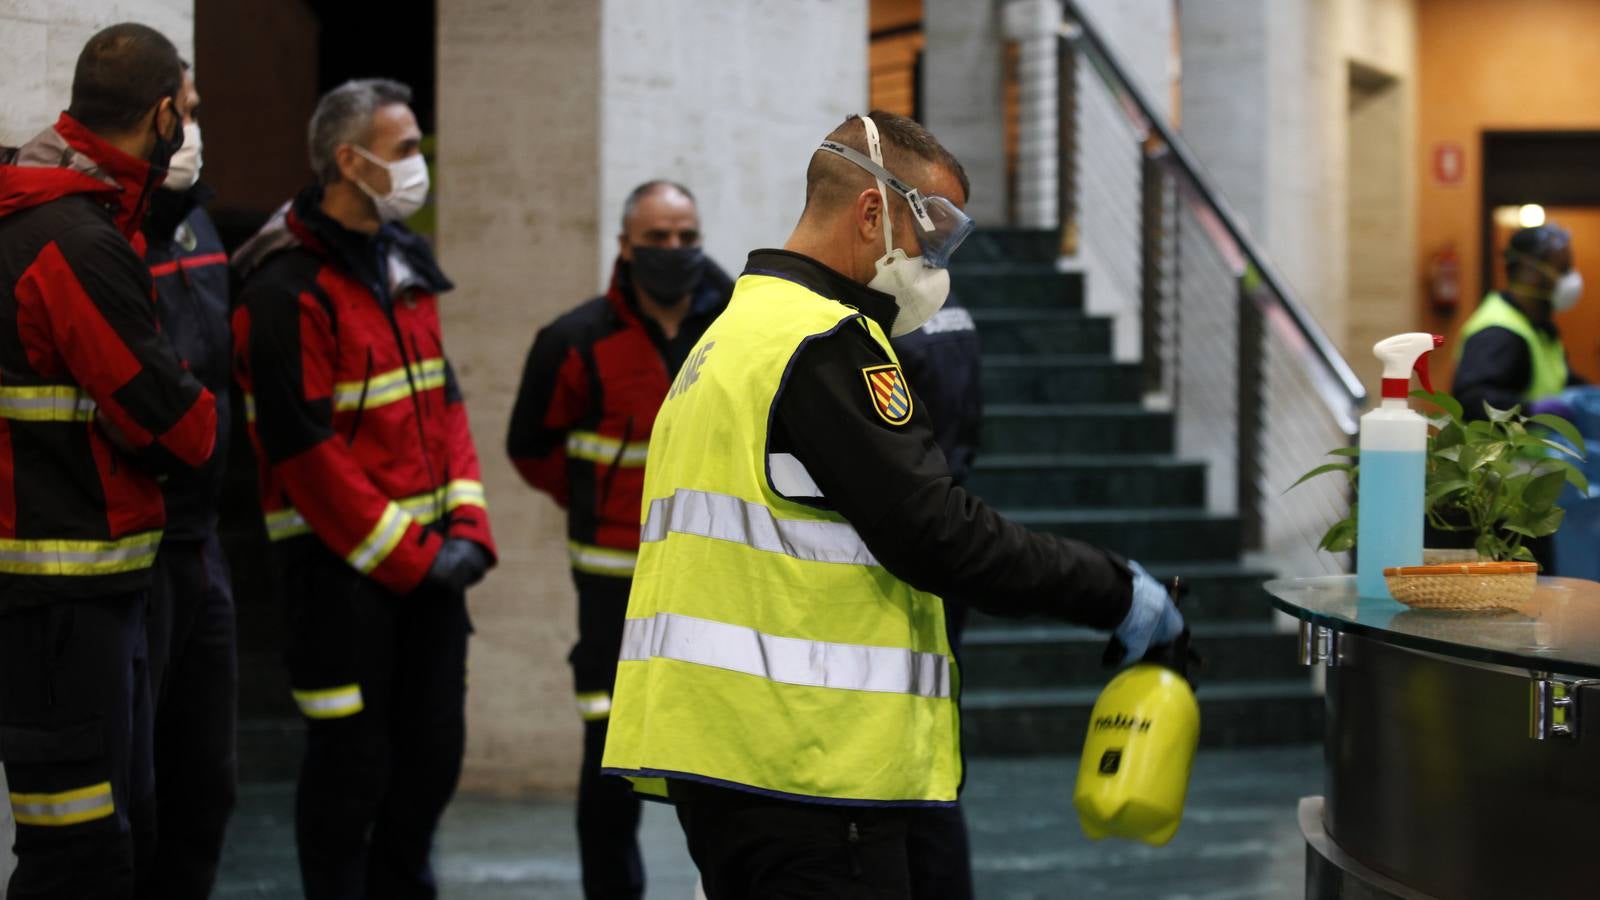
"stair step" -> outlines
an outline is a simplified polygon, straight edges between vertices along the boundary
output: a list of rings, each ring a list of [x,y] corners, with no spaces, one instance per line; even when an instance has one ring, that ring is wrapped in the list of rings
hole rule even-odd
[[[1156,455],[1131,455],[1109,456],[1027,454],[1021,455],[980,456],[967,488],[995,506],[1025,506],[1042,500],[1052,506],[1077,506],[1109,508],[1203,506],[1206,501],[1206,464]]]
[[[1174,424],[1170,413],[1150,411],[1133,404],[1011,404],[991,403],[986,405],[982,428],[982,445],[986,452],[1005,454],[1032,453],[1133,453],[1148,454],[1173,452]]]
[[[969,629],[963,638],[961,660],[962,686],[979,690],[1013,688],[1078,687],[1105,682],[1109,672],[1100,664],[1109,639],[1105,632],[1065,625],[1036,624],[1025,627]],[[1193,644],[1205,662],[1192,674],[1202,686],[1250,680],[1291,680],[1306,673],[1297,661],[1297,635],[1277,632],[1270,622],[1190,622]]]
[[[240,783],[282,782],[295,780],[298,775],[304,751],[305,725],[299,717],[241,717],[238,724],[238,770]]]
[[[955,266],[1007,261],[1051,263],[1059,256],[1060,236],[1056,230],[1013,228],[983,228],[972,234],[960,247],[954,258]]]
[[[1143,392],[1142,369],[1137,364],[1115,363],[1105,356],[1053,354],[989,355],[983,356],[981,376],[983,396],[987,402],[1006,403],[1134,403],[1139,401]]]
[[[1233,561],[1169,563],[1149,559],[1140,561],[1153,576],[1163,580],[1176,576],[1183,577],[1189,587],[1181,607],[1187,620],[1193,623],[1204,622],[1239,621],[1261,622],[1269,619],[1272,607],[1263,585],[1276,575],[1271,572],[1245,566]],[[971,610],[968,621],[968,630],[1029,627],[1050,621],[1039,617],[1018,619],[997,617]]]
[[[1091,711],[1103,684],[1091,687],[1052,689],[973,690],[962,693],[963,750],[970,755],[1033,755],[1080,752],[1086,735]],[[1201,744],[1209,747],[1318,742],[1323,736],[1324,704],[1305,676],[1297,679],[1209,684],[1202,683],[1196,695],[1201,707]]]
[[[1132,559],[1158,559],[1166,562],[1234,560],[1238,557],[1241,538],[1238,518],[1194,509],[1167,509],[1113,510],[1070,508],[1005,510],[1003,514],[1020,524],[1065,537],[1093,543]]]
[[[1049,353],[1109,356],[1112,350],[1112,321],[1106,317],[1085,315],[1079,312],[1038,309],[995,308],[971,310],[984,351],[995,353]]]
[[[1084,297],[1082,272],[1058,272],[1052,264],[1027,264],[1006,263],[953,266],[950,271],[952,293],[961,304],[971,309],[1024,307],[1051,310],[1081,310]]]

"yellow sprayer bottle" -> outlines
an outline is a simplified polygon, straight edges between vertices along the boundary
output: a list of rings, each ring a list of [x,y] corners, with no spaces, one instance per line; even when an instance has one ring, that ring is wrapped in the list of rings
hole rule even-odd
[[[1199,708],[1187,673],[1192,656],[1187,628],[1172,645],[1152,648],[1141,661],[1115,676],[1100,695],[1092,711],[1074,793],[1074,803],[1082,829],[1092,839],[1115,837],[1160,846],[1171,840],[1180,824],[1200,726]],[[1114,662],[1122,656],[1120,643],[1114,637],[1106,658]]]

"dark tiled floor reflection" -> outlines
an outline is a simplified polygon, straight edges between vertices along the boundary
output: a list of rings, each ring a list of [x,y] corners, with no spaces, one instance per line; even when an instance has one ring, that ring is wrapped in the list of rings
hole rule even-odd
[[[1202,751],[1196,763],[1184,825],[1172,843],[1161,849],[1116,842],[1094,843],[1083,837],[1069,803],[1077,759],[979,760],[972,764],[966,797],[980,898],[987,900],[1101,900],[1280,900],[1302,896],[1304,852],[1295,817],[1296,801],[1303,795],[1321,793],[1321,752],[1319,746],[1263,749]],[[445,898],[452,900],[577,900],[580,896],[570,805],[461,797],[451,806],[440,837],[437,864]],[[246,787],[231,831],[218,898],[299,898],[292,843],[292,788],[286,784]],[[688,900],[695,878],[671,810],[647,804],[643,836],[653,900]]]

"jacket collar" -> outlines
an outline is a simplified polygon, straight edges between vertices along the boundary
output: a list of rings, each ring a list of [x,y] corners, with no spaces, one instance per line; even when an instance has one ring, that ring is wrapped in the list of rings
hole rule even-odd
[[[11,153],[9,164],[0,168],[0,215],[39,205],[75,193],[100,194],[120,232],[131,239],[138,230],[158,181],[150,164],[121,152],[63,111],[56,124]]]
[[[893,296],[866,286],[809,257],[783,249],[759,249],[750,254],[743,274],[778,277],[798,284],[817,294],[858,310],[876,322],[888,334],[899,311]]]
[[[240,278],[245,277],[277,252],[300,246],[364,284],[381,299],[387,298],[387,261],[391,251],[400,254],[410,271],[409,282],[436,296],[453,289],[453,284],[442,272],[427,241],[398,223],[385,223],[376,235],[369,235],[346,228],[320,209],[323,191],[320,185],[310,185],[278,210],[261,229],[234,254],[233,265]]]

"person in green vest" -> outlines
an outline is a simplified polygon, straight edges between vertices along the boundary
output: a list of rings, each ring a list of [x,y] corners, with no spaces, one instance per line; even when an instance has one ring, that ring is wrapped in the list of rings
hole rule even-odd
[[[1583,382],[1568,369],[1566,353],[1552,316],[1572,308],[1582,296],[1582,277],[1574,265],[1569,231],[1551,223],[1517,231],[1505,252],[1507,286],[1503,292],[1490,292],[1464,326],[1459,339],[1460,356],[1451,392],[1461,402],[1468,417],[1485,418],[1484,404],[1503,410],[1520,404],[1525,411],[1566,413],[1566,408],[1557,395],[1568,386]]]
[[[954,483],[926,412],[898,364],[890,339],[918,328],[940,309],[949,290],[949,258],[973,227],[963,210],[969,187],[960,163],[915,121],[877,111],[845,120],[813,154],[807,173],[806,209],[785,247],[752,252],[726,310],[707,330],[675,378],[651,433],[643,496],[641,542],[624,627],[603,768],[673,802],[708,898],[914,898],[915,856],[907,832],[921,810],[954,805],[963,776],[958,707],[960,676],[946,636],[942,596],[1000,615],[1041,614],[1116,633],[1131,660],[1181,634],[1183,621],[1164,587],[1136,564],[1096,546],[1031,531],[1006,519]]]

